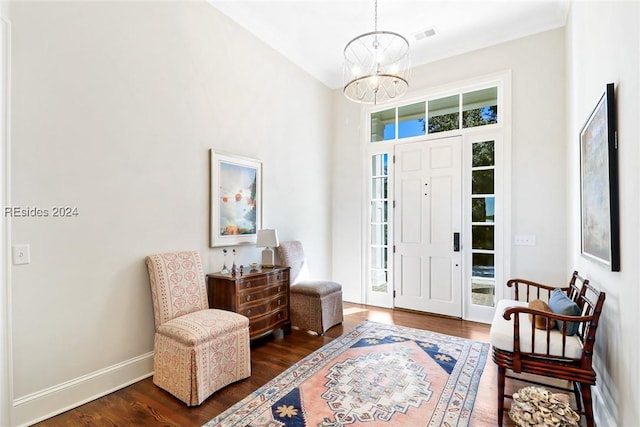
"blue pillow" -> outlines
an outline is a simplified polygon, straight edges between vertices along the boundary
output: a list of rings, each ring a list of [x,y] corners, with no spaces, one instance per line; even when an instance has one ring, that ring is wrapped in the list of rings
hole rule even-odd
[[[560,289],[555,289],[552,293],[548,304],[552,312],[556,314],[575,316],[581,316],[581,311],[578,305],[572,300]],[[567,335],[571,336],[576,334],[579,326],[579,322],[567,322]],[[563,329],[563,321],[557,320],[557,327],[561,332]]]

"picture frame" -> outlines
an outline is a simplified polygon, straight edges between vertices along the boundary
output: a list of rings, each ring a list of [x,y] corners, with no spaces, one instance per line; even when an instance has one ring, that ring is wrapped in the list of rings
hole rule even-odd
[[[211,149],[210,156],[210,247],[217,247],[256,243],[257,231],[261,228],[262,218],[262,163],[258,160],[217,152]]]
[[[616,121],[616,109],[613,83],[609,83],[580,132],[580,180],[581,202],[581,251],[583,256],[609,267],[611,271],[620,271],[620,250],[618,170]]]

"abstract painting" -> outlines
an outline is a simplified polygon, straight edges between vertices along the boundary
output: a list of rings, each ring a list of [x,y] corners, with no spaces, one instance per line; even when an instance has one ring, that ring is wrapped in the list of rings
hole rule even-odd
[[[253,159],[218,153],[211,149],[211,187],[211,247],[225,246],[255,243],[257,232],[261,224],[261,162]]]
[[[581,198],[581,225],[582,237],[581,251],[584,256],[606,265],[613,271],[620,271],[619,238],[618,181],[616,126],[616,115],[614,99],[614,85],[610,83],[600,98],[595,108],[589,117],[580,134]]]

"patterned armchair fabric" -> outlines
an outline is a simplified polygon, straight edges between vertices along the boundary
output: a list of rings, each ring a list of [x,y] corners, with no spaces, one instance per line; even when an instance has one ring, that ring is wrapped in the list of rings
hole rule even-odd
[[[198,405],[214,392],[231,383],[250,376],[249,319],[233,312],[208,308],[205,278],[198,252],[175,252],[148,256],[145,260],[148,269],[152,295],[155,325],[154,364],[153,382],[190,406]]]
[[[332,326],[342,323],[343,315],[342,286],[336,282],[324,280],[307,280],[306,261],[302,244],[298,241],[280,242],[278,249],[280,260],[285,266],[289,266],[292,280],[290,291],[291,297],[291,303],[290,308],[292,325],[301,329],[313,331],[321,335]]]

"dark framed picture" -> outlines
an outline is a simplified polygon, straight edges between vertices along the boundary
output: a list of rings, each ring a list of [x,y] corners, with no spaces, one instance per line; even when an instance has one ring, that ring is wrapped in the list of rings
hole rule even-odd
[[[211,228],[210,246],[214,247],[256,243],[257,231],[261,226],[262,183],[261,179],[262,165],[260,161],[237,156],[219,153],[210,150],[210,165],[211,170],[210,183],[210,198]]]
[[[581,196],[581,251],[584,256],[610,267],[611,271],[620,271],[619,214],[617,140],[616,127],[616,109],[613,83],[609,83],[593,111],[590,115],[580,133],[580,174]]]

